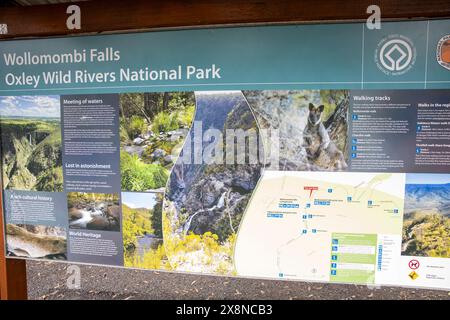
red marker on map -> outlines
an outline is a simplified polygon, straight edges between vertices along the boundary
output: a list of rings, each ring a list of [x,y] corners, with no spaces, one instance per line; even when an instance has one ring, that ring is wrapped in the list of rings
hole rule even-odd
[[[310,186],[304,186],[304,190],[309,190],[310,192],[309,196],[311,199],[312,193],[313,191],[318,190],[318,187]]]

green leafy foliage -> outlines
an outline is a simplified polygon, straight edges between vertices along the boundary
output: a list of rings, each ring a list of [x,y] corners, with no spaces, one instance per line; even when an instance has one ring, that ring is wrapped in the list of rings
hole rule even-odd
[[[149,250],[141,257],[135,254],[129,255],[125,255],[124,263],[126,267],[131,267],[145,269],[151,269],[155,270],[159,269],[170,270],[171,268],[166,256],[164,247],[161,243],[156,249]]]
[[[168,263],[164,248],[162,241],[162,219],[161,215],[162,209],[162,194],[155,194],[156,202],[152,209],[146,208],[131,208],[124,204],[122,205],[123,225],[123,241],[125,253],[125,266],[146,269],[169,269],[170,267]],[[158,246],[151,248],[146,248],[143,253],[139,254],[137,249],[138,245],[138,239],[146,235],[153,235]]]
[[[202,234],[195,234],[191,232],[185,235],[177,236],[173,225],[171,225],[170,213],[166,211],[163,215],[163,226],[164,240],[166,253],[169,259],[171,268],[175,270],[181,267],[184,269],[189,269],[189,265],[196,265],[200,259],[205,269],[218,274],[229,275],[236,275],[233,263],[233,253],[237,235],[233,232],[223,241],[220,240],[218,235],[212,232],[208,231]]]
[[[168,170],[159,165],[153,164],[146,164],[136,155],[131,155],[122,151],[120,157],[122,190],[133,191],[144,191],[164,187],[168,177]]]
[[[176,147],[182,142],[182,138],[174,139],[173,135],[166,132],[177,130],[181,128],[187,129],[193,120],[195,108],[194,92],[165,92],[163,93],[125,93],[120,95],[120,131],[121,153],[121,168],[122,190],[129,191],[145,191],[165,186],[168,176],[168,172],[173,164],[171,160],[165,157],[171,155]],[[165,152],[153,153],[159,149]],[[133,141],[139,136],[139,141]]]
[[[128,135],[131,137],[135,137],[139,135],[139,134],[143,134],[146,130],[147,126],[146,121],[142,118],[135,115],[133,115],[130,120],[128,131]]]
[[[137,237],[142,236],[146,234],[153,234],[154,230],[151,223],[151,216],[153,216],[153,210],[149,209],[142,208],[138,209],[131,208],[124,204],[122,204],[123,234],[123,242],[125,250],[136,247]]]
[[[164,132],[178,129],[179,126],[178,121],[178,113],[172,113],[170,114],[166,112],[162,111],[163,112],[158,113],[153,120],[152,125],[152,130],[155,132]]]

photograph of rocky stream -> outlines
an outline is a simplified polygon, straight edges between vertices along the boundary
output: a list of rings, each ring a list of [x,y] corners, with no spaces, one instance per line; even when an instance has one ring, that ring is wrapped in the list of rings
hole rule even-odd
[[[68,204],[69,229],[76,229],[98,230],[109,231],[120,231],[121,212],[119,204],[119,194],[112,194],[87,193],[79,192],[71,192],[67,194]]]
[[[193,118],[195,107],[194,92],[165,92],[163,93],[125,93],[120,95],[120,138],[121,150],[120,157],[122,190],[140,192],[164,190],[171,169],[174,161],[180,150],[185,137],[190,127]]]

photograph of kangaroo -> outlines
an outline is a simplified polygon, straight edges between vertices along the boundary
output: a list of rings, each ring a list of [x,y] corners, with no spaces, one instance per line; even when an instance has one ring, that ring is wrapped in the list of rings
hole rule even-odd
[[[402,255],[411,256],[450,258],[450,174],[406,174],[405,202],[405,210],[403,224],[402,249]]]
[[[264,143],[266,156],[265,167],[275,170],[290,171],[344,171],[348,168],[347,139],[348,124],[347,119],[349,104],[349,93],[345,90],[303,90],[275,91],[266,90],[262,91],[242,91],[254,113],[259,126]]]
[[[121,216],[121,211],[119,203],[119,196],[117,193],[107,194],[96,193],[70,192],[67,194],[68,204],[69,229],[76,229],[99,230],[120,232]]]
[[[120,94],[120,143],[121,185],[122,191],[142,192],[163,190],[166,184],[170,170],[180,151],[185,137],[191,125],[195,108],[194,92],[165,92],[163,93],[126,93]]]
[[[124,258],[125,266],[129,267],[147,269],[170,269],[163,244],[162,217],[163,193],[122,192],[122,210],[123,232]]]
[[[0,120],[2,151],[2,180],[4,189],[54,192],[63,190],[62,157],[60,117],[60,96],[7,96],[0,98]]]
[[[53,226],[36,225],[22,224],[6,224],[6,237],[7,255],[10,256],[32,258],[38,258],[56,260],[66,260],[67,244],[66,235],[66,231],[64,228]]]

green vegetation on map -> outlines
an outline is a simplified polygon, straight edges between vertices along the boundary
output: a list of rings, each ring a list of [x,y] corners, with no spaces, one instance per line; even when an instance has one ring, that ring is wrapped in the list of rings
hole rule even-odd
[[[374,283],[375,277],[376,258],[377,234],[363,234],[341,233],[332,233],[330,267],[330,281],[334,282],[353,283]],[[340,252],[344,246],[346,252]],[[344,268],[344,264],[349,267]]]

